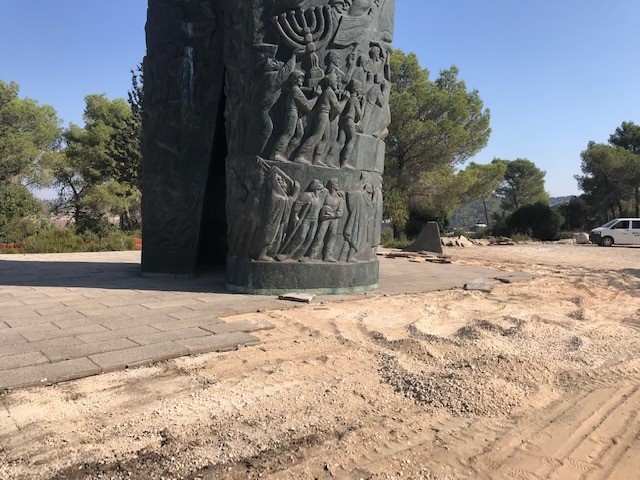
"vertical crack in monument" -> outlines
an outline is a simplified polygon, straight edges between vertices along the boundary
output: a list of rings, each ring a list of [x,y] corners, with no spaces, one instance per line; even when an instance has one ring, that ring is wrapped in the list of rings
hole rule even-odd
[[[162,107],[179,117],[177,126],[152,117],[157,111],[148,112],[145,90],[145,119],[151,123],[144,132],[145,158],[145,187],[145,215],[143,272],[178,273],[161,262],[162,248],[168,252],[179,244],[192,260],[185,269],[196,269],[203,251],[215,247],[203,243],[204,213],[213,207],[199,204],[212,184],[206,172],[219,163],[218,126],[220,71],[224,69],[226,163],[227,288],[236,292],[265,293],[298,290],[338,293],[374,288],[378,282],[378,264],[376,253],[382,220],[382,178],[386,137],[390,120],[390,59],[393,30],[394,0],[257,0],[192,1],[150,0],[148,33],[151,29],[153,6],[180,13],[182,31],[189,22],[187,5],[218,15],[215,29],[206,30],[208,40],[178,40],[184,54],[173,57],[176,67],[162,67],[175,91]],[[176,221],[185,223],[183,208],[190,211],[191,224],[184,229],[190,242],[200,242],[202,249],[187,243],[187,238],[173,238],[179,233]],[[219,29],[224,30],[223,54],[207,50],[206,41],[219,40]],[[219,69],[198,77],[199,48],[209,68],[215,63]],[[145,89],[148,85],[147,69],[153,70],[153,35],[149,35],[149,52],[145,65]],[[168,190],[170,202],[153,189]],[[206,77],[212,82],[208,87],[196,84]],[[158,78],[153,78],[152,88],[157,88]],[[151,255],[147,265],[147,241]],[[167,157],[173,161],[167,170]],[[187,133],[180,129],[185,121]]]

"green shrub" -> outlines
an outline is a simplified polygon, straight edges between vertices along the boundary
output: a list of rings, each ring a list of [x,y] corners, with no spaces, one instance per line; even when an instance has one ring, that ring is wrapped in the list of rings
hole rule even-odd
[[[65,229],[52,229],[39,232],[26,238],[23,243],[21,251],[24,253],[63,253],[86,252],[113,251],[119,251],[133,249],[135,245],[133,238],[115,229],[105,232],[102,236],[94,232],[87,230],[80,234],[70,227]]]
[[[27,188],[21,185],[12,184],[4,181],[0,181],[0,215],[4,215],[9,220],[18,217],[22,217],[42,213],[42,206],[35,198]]]
[[[75,227],[76,231],[80,234],[84,234],[88,232],[96,233],[100,238],[107,236],[118,229],[107,220],[107,219],[102,216],[97,217],[89,216],[82,216],[78,221]]]
[[[2,238],[2,242],[17,243],[21,243],[27,238],[46,230],[52,229],[53,225],[50,221],[39,215],[31,215],[26,217],[17,217],[10,220],[4,225],[4,234]]]
[[[514,242],[521,243],[530,242],[534,240],[529,236],[529,235],[521,233],[516,233],[511,236],[511,238]]]
[[[558,238],[560,227],[563,222],[562,216],[548,205],[541,202],[535,204],[527,205],[518,209],[506,219],[506,224],[510,231],[514,234],[518,233],[527,235],[539,240],[553,240]]]
[[[37,201],[26,187],[9,183],[5,181],[0,181],[0,242],[13,242],[10,238],[16,232],[11,232],[11,225],[15,220],[27,217],[31,217],[42,216],[42,205]]]
[[[393,228],[388,226],[386,226],[382,228],[381,233],[380,244],[385,245],[389,242],[395,241],[394,240],[394,235]]]
[[[53,229],[40,232],[25,239],[22,245],[22,253],[70,253],[87,251],[84,247],[81,237],[77,235],[73,229]]]
[[[88,251],[96,252],[99,251],[118,251],[134,249],[135,243],[132,237],[116,229],[114,229],[103,232],[103,236],[94,232],[86,231],[81,235],[83,241]]]
[[[506,223],[506,218],[503,214],[495,213],[494,212],[492,220],[492,226],[489,230],[489,234],[496,237],[508,237],[513,234],[513,233]]]
[[[401,249],[406,247],[412,244],[414,240],[408,239],[406,236],[402,235],[397,239],[392,239],[388,241],[383,243],[383,246],[389,248],[396,248]]]

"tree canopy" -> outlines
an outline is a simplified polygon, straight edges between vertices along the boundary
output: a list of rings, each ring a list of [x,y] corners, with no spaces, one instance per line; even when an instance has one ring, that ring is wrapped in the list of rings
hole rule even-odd
[[[19,97],[19,87],[15,82],[7,83],[0,79],[0,181],[10,181],[14,183],[28,182],[42,184],[46,183],[40,164],[42,157],[58,149],[61,138],[61,123],[54,108],[48,105],[39,105],[35,100]]]
[[[78,226],[90,226],[100,221],[103,215],[109,212],[120,215],[122,221],[132,223],[126,227],[137,227],[137,222],[132,219],[130,213],[140,202],[140,194],[137,188],[137,168],[134,164],[139,161],[139,151],[135,151],[135,147],[123,147],[122,144],[128,135],[133,135],[131,142],[139,141],[139,133],[131,132],[132,109],[125,99],[110,100],[104,95],[93,94],[85,97],[84,127],[72,124],[64,135],[66,147],[62,153],[56,156],[51,166],[60,195],[59,208],[72,214]],[[127,148],[132,158],[127,162]]]
[[[585,193],[585,198],[588,204],[594,206],[599,213],[602,221],[609,218],[631,215],[640,216],[640,155],[620,146],[600,144],[591,141],[581,155],[582,159],[581,168],[584,175],[576,176],[579,186]]]
[[[586,202],[596,213],[600,222],[616,217],[631,215],[640,217],[640,127],[632,122],[623,122],[609,138],[609,144],[601,144],[591,141],[581,155],[582,160],[581,167],[583,175],[576,176],[579,186],[585,193],[584,198]]]
[[[635,154],[640,154],[640,126],[635,124],[632,122],[623,122],[621,126],[616,129],[615,133],[610,136],[609,143],[614,146],[623,148]]]
[[[416,174],[434,169],[441,166],[463,163],[486,146],[491,132],[489,125],[490,117],[489,111],[483,108],[483,103],[477,90],[467,91],[465,83],[458,78],[458,69],[454,66],[447,70],[443,70],[435,81],[429,81],[429,71],[420,67],[417,56],[413,53],[408,54],[396,49],[391,56],[391,68],[394,85],[390,100],[392,120],[387,141],[387,170],[394,180],[401,182],[409,181]]]
[[[546,173],[538,168],[534,163],[527,159],[520,158],[513,160],[506,160],[495,158],[492,163],[499,164],[503,164],[506,168],[502,183],[496,190],[496,195],[502,199],[502,207],[505,212],[511,213],[524,206],[540,202],[544,204],[548,204],[549,196],[545,189],[545,177]]]
[[[385,215],[398,225],[413,215],[420,221],[440,219],[448,215],[459,199],[454,195],[462,194],[469,185],[469,177],[456,171],[455,166],[463,163],[485,147],[490,135],[490,113],[484,106],[477,90],[468,91],[465,83],[458,78],[459,70],[454,66],[441,72],[434,82],[429,79],[429,71],[421,67],[416,54],[395,50],[391,58],[391,68],[394,85],[390,99],[392,118],[387,145],[385,187],[385,198],[392,200],[386,202]]]

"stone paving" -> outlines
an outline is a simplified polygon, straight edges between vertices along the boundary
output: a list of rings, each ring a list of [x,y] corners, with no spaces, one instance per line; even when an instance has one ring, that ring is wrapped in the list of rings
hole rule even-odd
[[[230,321],[223,318],[264,309],[286,308],[292,305],[275,297],[232,294],[224,290],[223,272],[190,279],[145,278],[140,275],[140,252],[107,252],[101,253],[26,255],[0,255],[0,390],[47,384],[148,364],[178,356],[235,349],[260,343],[252,333],[273,327],[257,319]],[[497,272],[485,268],[410,262],[400,259],[381,258],[381,288],[373,293],[394,294],[454,288],[479,277],[505,276],[504,272]],[[334,296],[318,296],[318,301],[360,298],[365,294]],[[512,275],[512,279],[527,279],[522,276]]]

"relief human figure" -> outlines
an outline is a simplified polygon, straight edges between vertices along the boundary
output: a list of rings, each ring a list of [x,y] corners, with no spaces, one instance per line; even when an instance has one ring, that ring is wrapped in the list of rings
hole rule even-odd
[[[384,139],[388,134],[388,129],[391,119],[391,115],[389,105],[389,85],[386,79],[386,61],[383,56],[383,52],[381,48],[378,44],[373,44],[370,49],[369,57],[364,59],[365,67],[367,71],[367,85],[364,90],[366,101],[364,105],[364,110],[362,124],[362,129],[367,133],[379,138]]]
[[[254,226],[261,225],[263,214],[263,189],[265,174],[269,166],[263,161],[259,161],[259,168],[251,175],[247,175],[245,171],[238,171],[234,168],[230,170],[229,181],[230,191],[235,192],[235,197],[228,203],[234,213],[243,213],[242,221],[233,222],[228,233],[228,242],[231,254],[242,255],[253,258],[260,253],[259,229]]]
[[[257,110],[254,119],[254,128],[250,129],[253,135],[256,135],[256,142],[258,155],[263,155],[267,143],[273,132],[273,121],[270,114],[271,110],[274,106],[280,97],[283,86],[296,66],[297,60],[296,52],[295,51],[289,61],[285,63],[272,58],[267,58],[263,64],[264,71],[259,85],[256,90],[260,96],[257,100],[256,105]]]
[[[293,205],[291,213],[291,217],[288,228],[288,236],[282,249],[282,253],[275,258],[280,261],[291,259],[298,259],[306,255],[307,251],[314,239],[317,231],[320,212],[324,204],[325,198],[328,193],[321,181],[317,180],[313,180],[304,193],[300,195]]]
[[[373,0],[353,0],[352,5],[348,13],[353,16],[359,16],[367,14],[370,11],[373,4]]]
[[[333,178],[328,181],[327,186],[328,192],[319,216],[320,225],[310,249],[309,258],[314,261],[321,258],[326,262],[337,262],[337,260],[333,255],[338,229],[338,225],[346,210],[346,204],[344,192],[340,190],[339,179]]]
[[[360,191],[348,192],[347,197],[347,202],[349,214],[343,235],[345,239],[345,243],[341,254],[341,258],[346,258],[347,262],[357,262],[356,256],[359,252],[363,252],[370,248],[374,239],[374,223],[376,219],[376,206],[374,202],[375,191],[373,186],[369,184],[365,184]]]
[[[310,158],[313,154],[313,165],[326,166],[322,160],[322,155],[325,150],[327,138],[327,131],[332,120],[337,118],[341,113],[347,100],[339,101],[336,93],[338,88],[338,81],[336,76],[333,74],[325,77],[321,83],[323,90],[313,109],[309,115],[309,122],[308,126],[309,130],[293,161],[298,163],[311,164],[312,160]]]
[[[383,139],[388,135],[388,127],[391,121],[391,115],[388,96],[389,90],[389,85],[383,79],[382,81],[376,76],[372,86],[365,95],[365,100],[364,113],[362,123],[362,128],[368,133],[376,137]]]
[[[385,60],[382,55],[382,50],[380,46],[376,44],[373,44],[370,49],[369,55],[371,60],[371,71],[375,77],[376,74],[380,78],[384,77],[385,67]]]
[[[269,172],[265,180],[264,213],[262,220],[264,227],[263,245],[260,252],[259,261],[273,261],[280,248],[287,228],[292,207],[295,199],[298,195],[300,190],[300,184],[294,181],[281,170],[274,166]]]
[[[334,50],[328,52],[326,59],[327,67],[326,71],[326,75],[330,75],[333,74],[337,77],[339,84],[346,83],[346,76],[340,67],[340,63],[341,57],[340,53]]]
[[[334,10],[337,15],[344,15],[348,14],[349,10],[351,7],[352,0],[332,0],[330,3]]]
[[[354,74],[358,65],[358,57],[356,51],[354,50],[347,56],[346,61],[347,68],[346,77],[347,80],[350,80],[354,78]]]
[[[338,140],[338,144],[345,143],[340,153],[340,166],[346,168],[354,168],[348,164],[354,152],[357,131],[356,125],[363,118],[363,98],[361,94],[361,83],[356,80],[351,80],[347,87],[349,98],[340,118],[340,132]]]
[[[301,88],[304,83],[304,72],[296,70],[290,74],[288,82],[288,87],[286,91],[285,106],[285,119],[284,130],[277,140],[274,149],[274,159],[280,161],[289,161],[288,157],[290,152],[292,139],[301,137],[303,133],[302,117],[311,111],[316,101],[307,99]]]
[[[339,116],[332,119],[319,145],[316,156],[323,158],[324,163],[328,166],[337,166],[338,159],[340,148],[338,143],[339,129]],[[338,90],[342,91],[347,81],[346,74],[340,68],[341,56],[339,52],[333,50],[328,53],[326,60],[327,64],[326,75],[335,75],[338,80]]]
[[[374,76],[372,72],[373,67],[371,58],[366,55],[362,55],[357,58],[356,66],[353,72],[352,79],[359,81],[362,85],[361,91],[366,94],[370,90],[374,83]]]

